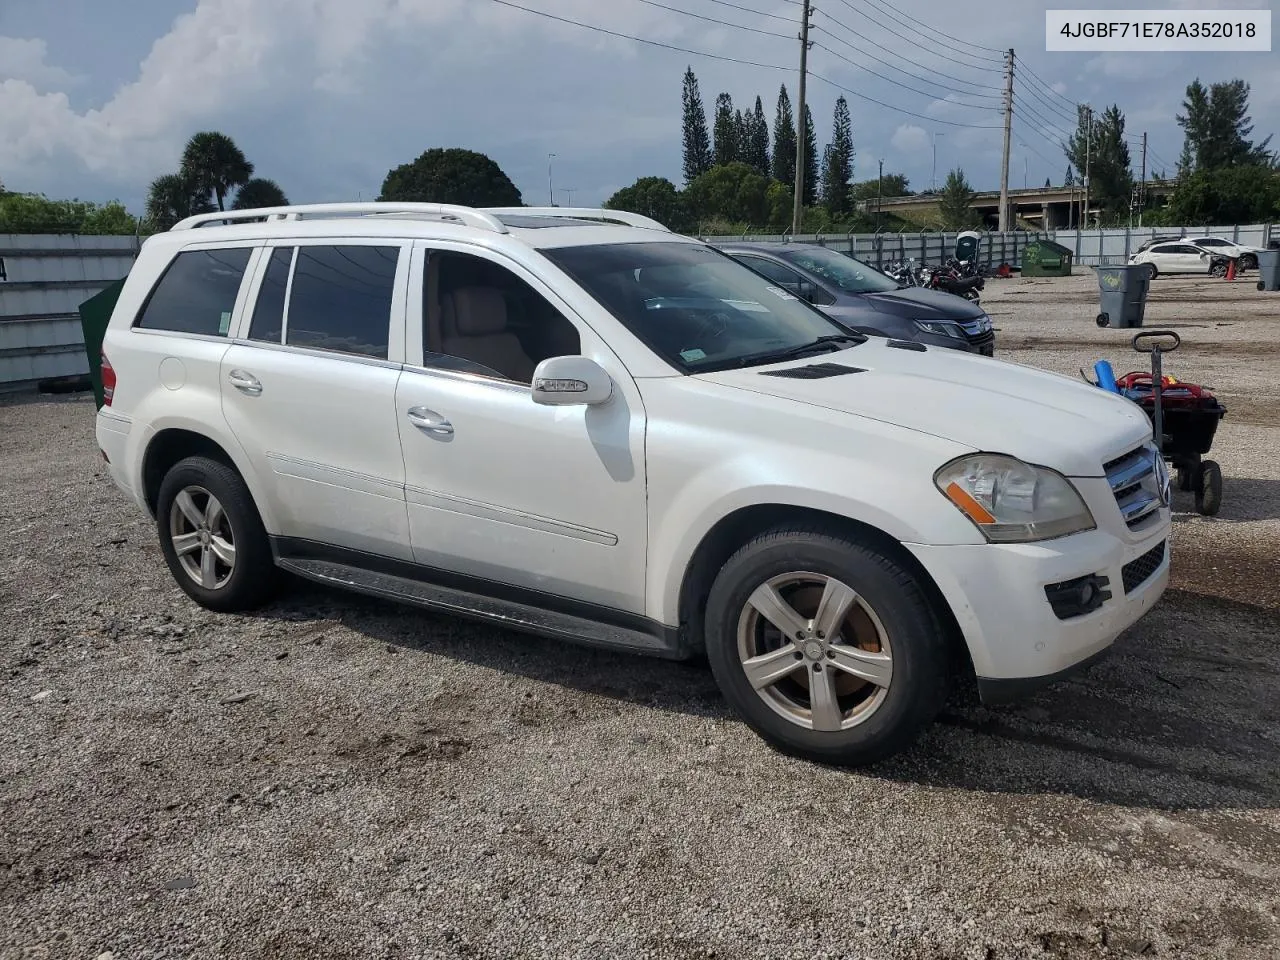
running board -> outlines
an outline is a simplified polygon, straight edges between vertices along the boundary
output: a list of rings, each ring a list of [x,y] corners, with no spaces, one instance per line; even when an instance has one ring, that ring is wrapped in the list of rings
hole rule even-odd
[[[668,637],[517,602],[504,600],[350,565],[318,559],[280,557],[276,564],[289,572],[318,583],[488,623],[508,629],[586,645],[667,658],[683,659],[683,654]]]

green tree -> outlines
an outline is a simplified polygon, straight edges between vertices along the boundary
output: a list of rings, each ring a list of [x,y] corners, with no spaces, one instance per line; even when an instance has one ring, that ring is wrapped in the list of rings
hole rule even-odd
[[[717,96],[713,130],[714,146],[713,157],[715,164],[720,165],[732,163],[739,159],[738,130],[731,97],[728,93],[722,93]]]
[[[912,195],[909,186],[909,180],[905,175],[896,173],[887,173],[881,178],[872,178],[854,183],[849,190],[850,200],[857,201],[869,200],[882,195],[886,197],[907,196]]]
[[[186,172],[159,176],[150,183],[145,206],[145,216],[152,229],[163,231],[168,229],[180,220],[196,214],[210,212],[215,209],[209,198],[209,191],[203,191]]]
[[[792,224],[793,212],[794,182],[784,182],[774,179],[769,182],[766,193],[766,214],[769,225],[775,228],[784,229]],[[791,165],[794,167],[794,157]]]
[[[732,222],[763,225],[768,217],[767,206],[769,180],[748,164],[737,161],[716,166],[696,179],[687,189],[686,194],[692,214],[703,220],[719,218]]]
[[[1269,165],[1237,165],[1198,170],[1182,179],[1170,199],[1167,210],[1169,222],[1181,224],[1230,224],[1267,222],[1280,217],[1280,175]]]
[[[1256,143],[1249,138],[1254,128],[1249,113],[1250,84],[1239,79],[1213,84],[1206,90],[1197,77],[1187,88],[1182,113],[1175,118],[1184,131],[1184,146],[1179,162],[1180,176],[1188,173],[1228,166],[1275,166],[1275,156],[1268,150],[1271,135]]]
[[[789,186],[794,194],[796,139],[796,130],[792,106],[785,85],[781,85],[777,103],[773,131],[773,149],[771,171],[774,179]]]
[[[277,183],[271,179],[255,178],[245,183],[237,192],[232,206],[234,210],[254,209],[289,205],[289,201]]]
[[[1075,185],[1075,178],[1072,165],[1070,163],[1067,168],[1064,180],[1064,187],[1070,187]]]
[[[747,137],[744,160],[766,177],[771,176],[770,159],[769,127],[764,114],[761,98],[757,95],[752,112],[746,117]]]
[[[214,196],[218,210],[225,210],[224,201],[228,193],[235,188],[244,184],[253,176],[254,168],[231,138],[224,134],[212,130],[193,135],[184,148],[181,164],[181,173],[187,177],[199,193],[206,197]]]
[[[1125,120],[1117,105],[1113,105],[1100,116],[1084,106],[1078,107],[1078,128],[1066,144],[1066,155],[1077,170],[1088,170],[1091,205],[1095,203],[1111,218],[1128,207],[1133,183],[1129,149],[1124,137]]]
[[[711,167],[713,160],[705,112],[697,80],[692,70],[689,66],[684,77],[682,93],[683,121],[683,167],[684,181],[687,185]]]
[[[809,104],[806,102],[803,113],[803,131],[805,139],[804,159],[805,165],[805,173],[802,197],[802,205],[808,207],[814,205],[817,201],[819,182],[819,157],[816,133]]]
[[[130,235],[139,232],[139,223],[119,202],[114,201],[101,206],[80,200],[52,200],[42,195],[4,192],[0,194],[0,233],[35,234],[53,234]]]
[[[822,174],[822,203],[833,218],[843,216],[850,209],[849,189],[853,166],[854,153],[850,114],[847,102],[843,96],[837,99],[834,110],[832,140],[824,152]]]
[[[1048,177],[1046,177],[1046,181],[1044,187],[1046,189],[1050,189],[1052,185],[1051,184],[1051,179]]]
[[[975,194],[965,177],[963,170],[958,168],[950,171],[940,194],[939,210],[944,226],[950,229],[966,229],[977,225],[980,221],[980,217],[971,205]]]
[[[631,185],[615,192],[604,204],[606,209],[632,212],[653,218],[675,232],[691,232],[695,225],[690,223],[684,198],[670,180],[660,177],[642,177]]]
[[[495,206],[519,206],[522,202],[520,191],[495,162],[485,154],[462,148],[433,148],[426,151],[413,161],[390,170],[384,180],[378,200],[385,201],[449,203],[476,207]]]

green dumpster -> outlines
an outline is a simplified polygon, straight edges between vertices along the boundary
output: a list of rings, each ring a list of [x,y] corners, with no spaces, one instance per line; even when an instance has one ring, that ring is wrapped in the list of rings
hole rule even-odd
[[[1070,248],[1047,239],[1039,239],[1031,243],[1024,249],[1021,260],[1022,264],[1021,272],[1022,276],[1070,276],[1072,272],[1073,253]]]
[[[85,346],[96,405],[100,410],[104,403],[103,388],[101,374],[101,350],[104,337],[113,311],[124,284],[124,278],[113,283],[97,294],[79,305],[78,311],[80,315]]]

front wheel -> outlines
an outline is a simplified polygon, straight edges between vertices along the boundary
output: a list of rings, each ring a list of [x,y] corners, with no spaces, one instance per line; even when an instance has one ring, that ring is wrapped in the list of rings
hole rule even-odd
[[[1217,278],[1226,277],[1228,270],[1227,264],[1221,262],[1212,264],[1209,271],[1210,275]]]
[[[1148,263],[1147,265],[1148,282],[1153,281],[1158,277],[1159,273],[1158,268],[1153,263]]]
[[[857,766],[874,762],[905,749],[944,704],[946,693],[946,654],[942,631],[922,586],[904,565],[856,540],[805,528],[788,528],[761,534],[738,550],[724,566],[709,593],[705,626],[708,658],[720,689],[733,707],[758,734],[782,751],[823,762]]]
[[[178,585],[201,606],[221,612],[245,611],[261,605],[271,596],[278,579],[266,532],[244,479],[230,466],[207,457],[195,456],[180,461],[166,473],[159,491],[156,515],[162,553]]]
[[[1214,516],[1219,512],[1222,500],[1223,480],[1220,466],[1215,461],[1205,460],[1201,464],[1194,493],[1197,512],[1205,516]]]

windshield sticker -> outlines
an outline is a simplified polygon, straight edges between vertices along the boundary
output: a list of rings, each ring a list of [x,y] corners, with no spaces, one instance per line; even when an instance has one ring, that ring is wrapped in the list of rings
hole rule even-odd
[[[221,312],[219,327],[219,334],[225,335],[228,331],[231,318],[231,312],[227,311]]]
[[[782,288],[770,285],[765,288],[781,299],[788,300],[794,300],[799,299]]]
[[[706,352],[696,347],[680,351],[680,356],[687,362],[695,362],[706,358]]]

